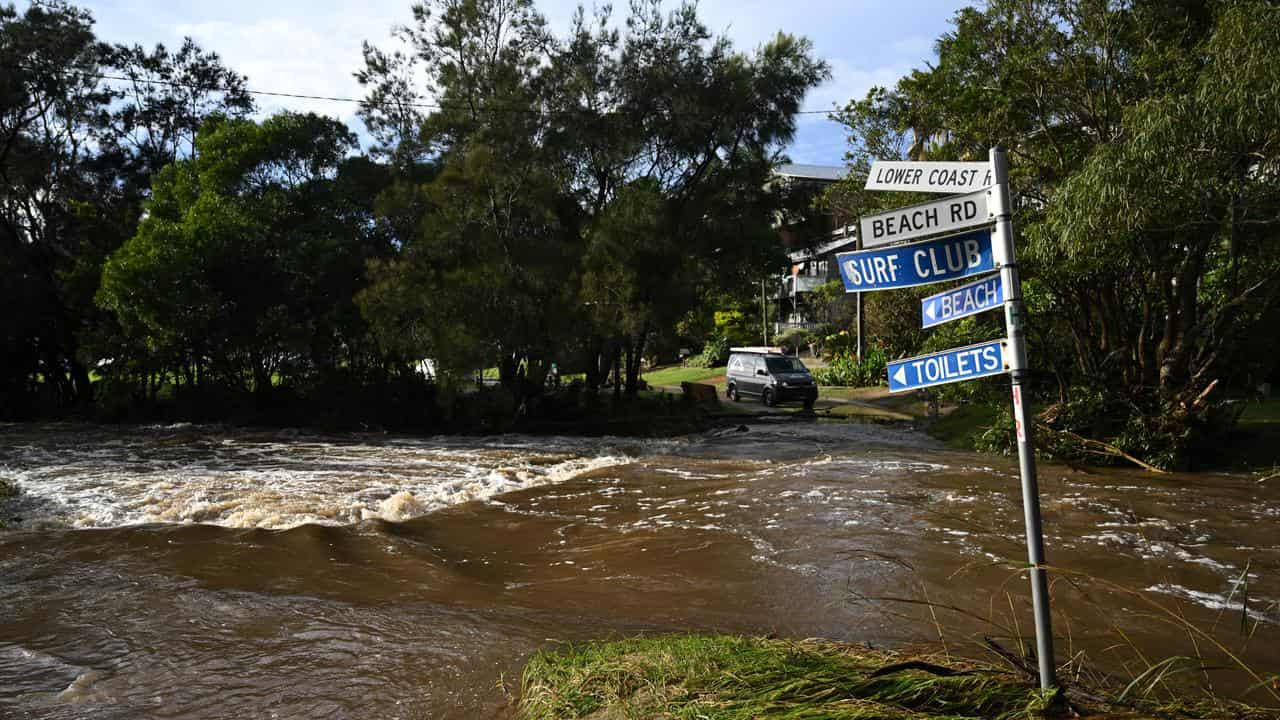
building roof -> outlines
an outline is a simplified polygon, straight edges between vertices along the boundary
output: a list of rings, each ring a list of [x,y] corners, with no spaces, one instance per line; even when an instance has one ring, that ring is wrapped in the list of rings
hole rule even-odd
[[[848,173],[848,168],[843,166],[833,166],[806,164],[783,163],[775,167],[774,172],[777,176],[806,180],[812,180],[828,182],[835,182],[845,177]]]

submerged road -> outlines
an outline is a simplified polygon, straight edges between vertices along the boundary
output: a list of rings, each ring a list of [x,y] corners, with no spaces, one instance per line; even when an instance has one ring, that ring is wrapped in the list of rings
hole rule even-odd
[[[501,715],[528,654],[568,641],[650,631],[693,629],[832,638],[892,645],[942,639],[952,649],[977,655],[986,636],[1014,650],[1030,619],[1016,467],[1006,459],[947,451],[920,433],[900,427],[789,421],[678,439],[336,436],[184,426],[123,428],[0,425],[0,475],[23,491],[0,509],[10,528],[0,531],[0,716],[24,718],[250,717],[471,718]],[[1182,619],[1204,630],[1199,650],[1219,665],[1211,637],[1263,672],[1280,670],[1280,491],[1241,477],[1111,471],[1083,474],[1051,466],[1041,469],[1049,561],[1060,568],[1053,589],[1059,652],[1121,675],[1148,659],[1196,652]],[[1253,683],[1242,674],[1215,670],[1215,688],[1239,693]]]

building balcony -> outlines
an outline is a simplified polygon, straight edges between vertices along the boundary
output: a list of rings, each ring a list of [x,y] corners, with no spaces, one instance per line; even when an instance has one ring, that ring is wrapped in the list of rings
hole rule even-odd
[[[815,276],[789,276],[784,277],[779,287],[779,293],[778,297],[789,297],[795,294],[806,293],[815,291],[826,282],[826,278]]]

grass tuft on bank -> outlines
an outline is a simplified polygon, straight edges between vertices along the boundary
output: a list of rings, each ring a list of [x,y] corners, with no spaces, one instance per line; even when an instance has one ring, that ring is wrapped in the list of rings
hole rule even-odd
[[[676,634],[591,642],[544,651],[532,657],[524,670],[516,720],[621,720],[657,718],[675,720],[1012,720],[1085,716],[1110,720],[1166,719],[1171,720],[1274,720],[1276,711],[1210,698],[1181,702],[1166,700],[1157,704],[1124,704],[1103,700],[1109,694],[1097,689],[1087,694],[1088,708],[1056,691],[1042,692],[1024,677],[992,666],[942,655],[909,654],[819,640],[793,641],[743,637]]]
[[[913,657],[820,641],[799,642],[727,636],[667,635],[576,645],[535,655],[526,666],[518,717],[522,720],[656,718],[705,718],[709,720],[748,720],[753,718],[859,720],[883,719],[974,718],[1009,720],[1044,717],[1055,697],[994,668],[952,661]]]

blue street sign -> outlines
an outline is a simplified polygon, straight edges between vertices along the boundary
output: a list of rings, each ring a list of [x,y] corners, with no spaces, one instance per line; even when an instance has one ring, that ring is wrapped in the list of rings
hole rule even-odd
[[[888,368],[890,393],[901,392],[1004,373],[1008,370],[1004,357],[1005,340],[1001,339],[927,355],[890,362]]]
[[[1004,301],[1003,285],[1000,275],[996,274],[957,288],[922,299],[922,328],[929,328],[953,320],[977,314],[1002,305]]]
[[[873,291],[914,286],[957,279],[985,273],[995,269],[992,247],[992,233],[990,228],[909,244],[839,254],[835,257],[847,292]]]

